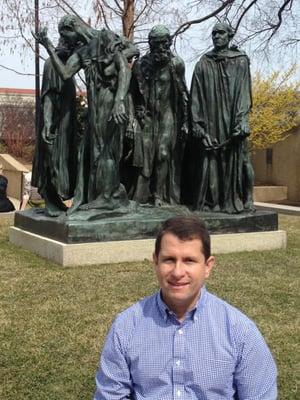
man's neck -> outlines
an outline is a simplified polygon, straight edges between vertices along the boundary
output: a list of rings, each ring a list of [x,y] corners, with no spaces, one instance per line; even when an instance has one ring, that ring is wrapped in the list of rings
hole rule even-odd
[[[224,47],[220,48],[214,47],[214,51],[217,53],[221,54],[229,50],[229,46]]]

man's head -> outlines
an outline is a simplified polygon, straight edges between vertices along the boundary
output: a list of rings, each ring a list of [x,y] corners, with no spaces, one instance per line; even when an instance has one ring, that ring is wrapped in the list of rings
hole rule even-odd
[[[223,50],[228,48],[230,42],[234,36],[234,32],[230,25],[226,23],[218,23],[213,27],[212,34],[212,38],[214,46],[217,51]]]
[[[163,25],[157,25],[152,28],[148,36],[150,51],[153,57],[154,61],[158,64],[162,64],[166,63],[169,59],[171,54],[170,49],[172,41],[169,29]]]
[[[74,15],[66,15],[60,19],[58,26],[58,30],[60,34],[64,39],[67,43],[73,46],[78,45],[78,43],[84,44],[89,42],[93,36],[95,31],[87,24],[82,21],[81,19]]]
[[[170,218],[163,223],[158,232],[156,237],[155,246],[155,254],[157,258],[161,249],[161,244],[163,236],[168,233],[172,234],[182,241],[186,241],[194,239],[197,239],[201,241],[201,246],[200,250],[203,254],[206,261],[211,255],[211,251],[210,236],[203,222],[199,218],[192,216],[180,216],[178,217]]]
[[[157,235],[153,257],[156,273],[161,289],[163,299],[170,309],[175,312],[178,318],[183,318],[186,312],[192,309],[196,304],[200,294],[200,291],[214,264],[214,258],[210,252],[210,237],[203,223],[196,217],[183,217],[178,217],[172,218],[164,222]]]
[[[70,45],[75,45],[80,39],[78,34],[76,31],[75,27],[79,22],[78,18],[72,15],[64,15],[60,20],[58,25],[58,29],[59,33],[64,40],[66,42]]]

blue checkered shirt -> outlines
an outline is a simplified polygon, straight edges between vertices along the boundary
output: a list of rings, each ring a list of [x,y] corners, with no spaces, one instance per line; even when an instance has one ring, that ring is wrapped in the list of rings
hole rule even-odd
[[[179,322],[162,300],[159,292],[138,302],[117,316],[107,337],[101,357],[99,370],[96,376],[96,392],[93,400],[119,400],[129,398],[139,400],[205,400],[237,399],[242,400],[272,400],[277,398],[277,387],[276,383],[277,371],[273,358],[262,336],[253,322],[238,310],[202,288],[201,296],[195,309],[187,315],[183,322]]]

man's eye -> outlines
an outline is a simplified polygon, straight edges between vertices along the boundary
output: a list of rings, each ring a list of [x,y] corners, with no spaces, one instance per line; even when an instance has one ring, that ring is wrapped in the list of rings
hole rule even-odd
[[[167,258],[163,259],[163,262],[166,263],[172,263],[174,261],[173,258],[169,257],[171,258]]]
[[[187,264],[194,264],[196,261],[193,259],[186,259],[185,262]]]

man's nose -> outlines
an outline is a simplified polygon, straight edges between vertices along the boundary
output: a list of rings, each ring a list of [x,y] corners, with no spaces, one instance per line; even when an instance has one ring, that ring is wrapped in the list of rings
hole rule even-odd
[[[174,267],[172,271],[172,275],[178,279],[185,275],[185,270],[183,264],[182,265],[181,261],[177,261],[174,265]]]

